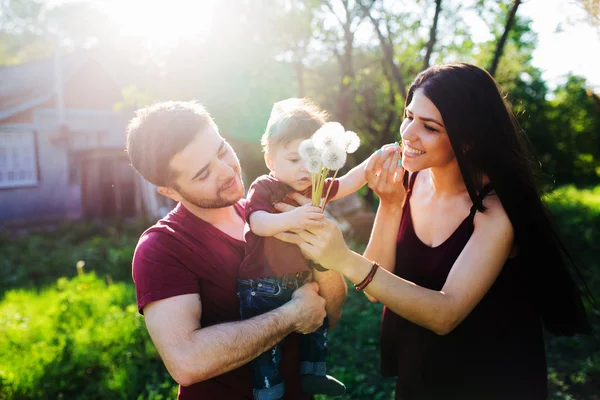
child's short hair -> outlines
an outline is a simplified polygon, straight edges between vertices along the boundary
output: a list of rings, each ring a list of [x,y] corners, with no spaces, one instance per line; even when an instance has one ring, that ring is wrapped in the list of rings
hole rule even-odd
[[[265,132],[261,139],[261,144],[264,152],[268,152],[279,146],[285,145],[290,142],[299,139],[307,139],[323,125],[324,125],[328,116],[327,112],[321,109],[308,99],[302,98],[290,98],[275,103],[272,110]]]

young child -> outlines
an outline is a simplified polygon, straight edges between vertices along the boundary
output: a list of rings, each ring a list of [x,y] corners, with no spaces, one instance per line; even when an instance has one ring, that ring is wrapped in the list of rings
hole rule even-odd
[[[311,271],[298,246],[280,241],[272,236],[296,228],[302,229],[321,226],[323,218],[322,209],[309,205],[301,206],[290,212],[278,213],[273,205],[278,202],[290,201],[288,195],[296,191],[311,198],[311,176],[298,152],[300,143],[311,136],[325,123],[326,113],[305,99],[288,99],[275,104],[262,139],[265,161],[271,172],[256,179],[250,187],[247,198],[245,240],[246,238],[245,257],[240,268],[238,283],[238,294],[240,301],[241,319],[247,319],[279,307],[291,299],[292,292],[310,279]],[[326,317],[323,325],[314,333],[303,336],[300,353],[301,389],[308,394],[341,395],[345,393],[345,385],[334,378],[326,375],[326,358],[328,321]],[[255,399],[278,399],[284,397],[285,387],[277,369],[281,353],[279,344],[251,362]],[[327,179],[323,193],[327,193],[331,184],[328,201],[343,197],[361,188],[366,182],[364,169],[366,160],[339,179]]]

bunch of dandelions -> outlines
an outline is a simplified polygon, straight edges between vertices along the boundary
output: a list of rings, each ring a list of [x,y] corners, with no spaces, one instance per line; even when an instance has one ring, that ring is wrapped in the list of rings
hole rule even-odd
[[[322,196],[325,182],[330,171],[334,171],[333,180],[337,175],[338,171],[344,166],[347,158],[347,154],[354,153],[358,148],[360,144],[360,140],[357,134],[352,131],[345,131],[342,125],[336,122],[327,122],[309,138],[300,143],[299,152],[302,159],[304,159],[307,165],[307,169],[311,175],[312,187],[312,206],[324,208],[332,186],[330,184],[326,196]]]

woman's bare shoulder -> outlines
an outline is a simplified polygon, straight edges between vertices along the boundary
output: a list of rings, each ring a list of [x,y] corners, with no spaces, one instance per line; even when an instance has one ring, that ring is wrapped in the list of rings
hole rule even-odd
[[[495,192],[492,192],[483,199],[483,204],[486,210],[482,212],[478,212],[475,214],[474,223],[475,228],[493,229],[508,230],[512,233],[512,224],[504,208],[500,199]]]

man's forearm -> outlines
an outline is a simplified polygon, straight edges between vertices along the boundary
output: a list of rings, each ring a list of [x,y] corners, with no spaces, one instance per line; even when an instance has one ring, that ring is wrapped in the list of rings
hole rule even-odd
[[[319,284],[319,295],[323,297],[326,301],[326,309],[329,321],[330,328],[334,328],[341,317],[341,310],[347,296],[347,285],[341,274],[334,271],[318,272],[320,271],[313,270],[313,280]]]
[[[235,369],[249,362],[260,354],[270,349],[289,334],[295,330],[296,317],[291,307],[287,304],[274,310],[248,320],[225,323],[199,329],[194,331],[189,341],[180,349],[182,358],[178,370],[179,376],[175,378],[181,385],[185,386],[212,378]]]

